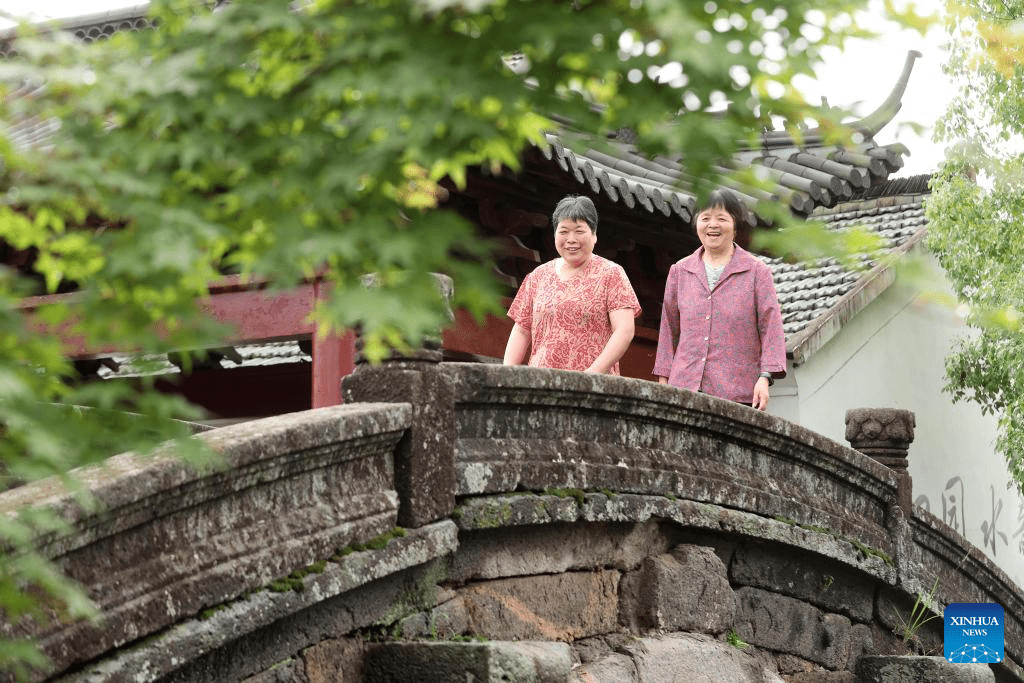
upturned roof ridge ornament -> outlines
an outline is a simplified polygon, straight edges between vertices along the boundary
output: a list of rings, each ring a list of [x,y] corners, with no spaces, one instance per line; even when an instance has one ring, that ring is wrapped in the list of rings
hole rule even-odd
[[[880,106],[868,115],[848,124],[850,128],[860,132],[866,139],[870,139],[891,122],[902,106],[902,100],[916,59],[923,56],[918,50],[909,50],[901,73],[892,90]],[[767,131],[762,136],[762,147],[766,149],[796,145],[794,138],[787,130]],[[824,138],[819,126],[805,131],[802,136],[803,146],[821,144]]]

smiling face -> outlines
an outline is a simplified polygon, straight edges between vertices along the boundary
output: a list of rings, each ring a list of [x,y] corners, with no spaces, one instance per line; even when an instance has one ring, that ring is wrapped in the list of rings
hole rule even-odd
[[[735,238],[736,229],[735,220],[724,206],[713,206],[698,214],[696,221],[696,230],[699,238],[706,251],[712,254],[721,254],[726,252],[730,249]]]
[[[570,267],[577,268],[585,264],[592,254],[597,239],[586,220],[562,219],[557,225],[555,231],[555,246],[558,253]]]

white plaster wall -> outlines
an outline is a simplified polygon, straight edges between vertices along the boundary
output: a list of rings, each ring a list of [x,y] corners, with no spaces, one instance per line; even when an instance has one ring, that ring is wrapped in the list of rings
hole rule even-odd
[[[1024,586],[1024,500],[1010,484],[1004,459],[994,451],[997,420],[993,415],[984,416],[974,403],[954,403],[944,391],[944,360],[956,337],[969,332],[947,305],[927,302],[931,298],[920,289],[897,282],[845,325],[842,331],[815,353],[804,365],[795,368],[779,386],[770,410],[848,446],[845,437],[845,413],[848,408],[887,407],[910,409],[916,416],[915,440],[908,451],[914,501],[950,524],[981,549],[1019,585]],[[948,287],[932,261],[928,288],[948,292]]]

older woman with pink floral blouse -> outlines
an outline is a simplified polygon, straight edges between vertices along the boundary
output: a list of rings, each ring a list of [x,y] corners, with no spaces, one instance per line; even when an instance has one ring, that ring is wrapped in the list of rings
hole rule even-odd
[[[694,224],[702,246],[671,267],[667,278],[654,371],[660,382],[750,405],[759,410],[766,410],[774,380],[786,375],[785,343],[779,306],[771,272],[767,265],[734,243],[736,225],[742,220],[743,208],[735,194],[723,188],[712,193],[703,209],[696,214]]]
[[[555,246],[559,257],[538,267],[525,278],[508,312],[514,323],[505,351],[504,360],[505,365],[517,365],[526,362],[531,366],[613,374],[619,374],[618,363],[634,336],[634,320],[642,310],[622,266],[592,253],[597,241],[597,212],[592,200],[582,196],[567,196],[557,204],[552,217],[555,233]]]

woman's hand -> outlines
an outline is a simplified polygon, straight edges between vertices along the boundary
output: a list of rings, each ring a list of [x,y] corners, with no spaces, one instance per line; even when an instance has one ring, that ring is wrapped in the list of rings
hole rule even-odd
[[[768,378],[764,377],[759,377],[754,387],[752,407],[762,411],[766,410],[770,396],[769,386],[770,387]]]

